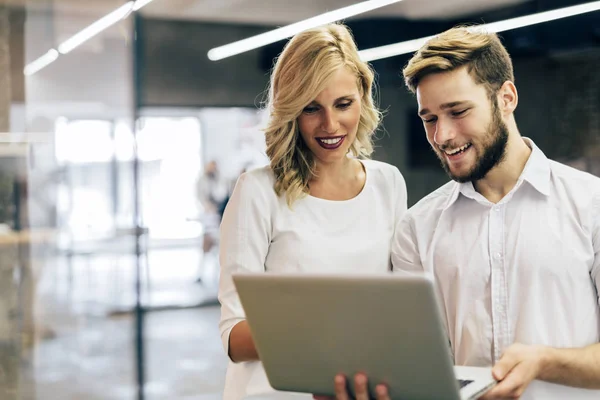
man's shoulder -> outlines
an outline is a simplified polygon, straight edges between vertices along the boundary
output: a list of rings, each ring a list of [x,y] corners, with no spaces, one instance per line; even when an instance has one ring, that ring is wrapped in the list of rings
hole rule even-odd
[[[445,184],[421,199],[408,210],[407,217],[411,219],[422,220],[434,218],[437,219],[442,210],[446,207],[451,196],[453,196],[458,188],[458,184],[454,181],[450,181]]]
[[[578,189],[586,191],[589,195],[600,194],[600,177],[594,175],[590,173],[553,160],[549,160],[550,164],[551,172],[553,179],[562,182],[565,187],[576,190]]]
[[[563,177],[573,178],[581,180],[600,181],[600,177],[594,175],[590,173],[566,164],[554,160],[548,159],[551,167],[552,173],[558,176]]]

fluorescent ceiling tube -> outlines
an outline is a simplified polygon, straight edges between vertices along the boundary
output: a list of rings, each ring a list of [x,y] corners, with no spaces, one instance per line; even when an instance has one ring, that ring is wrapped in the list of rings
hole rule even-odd
[[[347,18],[398,2],[403,0],[369,0],[335,10],[301,21],[261,34],[235,42],[222,46],[211,49],[208,53],[208,58],[213,61],[219,60],[276,42],[291,37],[298,33],[308,29]]]
[[[514,18],[493,23],[486,24],[486,30],[489,32],[500,32],[550,21],[600,10],[600,1],[596,1],[588,3],[544,12],[526,16]],[[481,27],[475,26],[474,29],[477,29]]]
[[[64,54],[68,53],[83,43],[112,25],[128,16],[130,12],[139,10],[154,0],[131,0],[120,7],[89,26],[78,33],[58,46],[58,51],[54,49],[49,50],[46,54],[29,64],[24,69],[24,74],[28,76],[34,74],[54,61],[59,57],[60,53]]]
[[[154,0],[137,0],[133,6],[133,11],[136,11],[153,1]]]
[[[434,35],[430,36],[392,44],[359,51],[359,55],[363,61],[371,61],[394,56],[413,52],[417,50],[430,39],[434,37]]]
[[[58,46],[58,51],[62,54],[66,54],[96,35],[124,18],[132,11],[133,1],[128,1],[127,3],[85,28]]]
[[[50,64],[56,60],[59,56],[59,52],[55,49],[50,49],[47,53],[30,63],[25,67],[23,72],[27,76],[33,75],[37,72]]]
[[[500,32],[550,21],[577,15],[600,10],[600,1],[595,1],[589,3],[552,10],[492,23],[479,25],[468,28],[474,30],[481,30],[489,32]],[[371,61],[399,55],[413,52],[417,50],[428,40],[435,36],[430,36],[422,38],[374,48],[362,50],[358,53],[364,61]]]

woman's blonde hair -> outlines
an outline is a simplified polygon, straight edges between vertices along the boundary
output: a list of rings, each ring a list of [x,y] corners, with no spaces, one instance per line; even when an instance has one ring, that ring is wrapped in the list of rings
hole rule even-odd
[[[306,106],[312,102],[325,87],[329,78],[343,66],[357,75],[357,83],[361,96],[361,110],[358,131],[350,150],[355,157],[368,158],[373,151],[372,136],[380,121],[380,113],[374,104],[372,90],[374,74],[369,65],[360,59],[355,42],[348,28],[340,24],[329,24],[324,26],[308,30],[298,34],[289,41],[277,60],[271,76],[268,104],[270,116],[265,132],[266,138],[267,154],[276,179],[274,189],[278,196],[285,193],[288,206],[308,193],[308,183],[315,175],[315,161],[313,155],[304,142],[300,134],[297,120]]]
[[[514,81],[512,61],[508,53],[495,33],[489,33],[477,26],[458,26],[442,33],[432,38],[414,54],[403,71],[405,82],[408,87],[414,94],[420,81],[427,75],[456,69],[465,66],[476,82],[485,86],[488,93],[491,97],[507,81]]]

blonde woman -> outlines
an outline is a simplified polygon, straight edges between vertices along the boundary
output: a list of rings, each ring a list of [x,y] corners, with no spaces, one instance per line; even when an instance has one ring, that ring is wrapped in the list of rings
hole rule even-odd
[[[262,273],[271,271],[316,272],[386,271],[390,269],[390,245],[396,223],[407,210],[407,197],[404,179],[396,167],[368,159],[373,150],[372,136],[380,121],[380,114],[374,105],[372,90],[374,75],[368,65],[360,60],[353,38],[345,25],[331,24],[300,33],[290,40],[279,57],[272,74],[269,95],[270,118],[266,132],[267,154],[270,159],[270,166],[245,173],[239,178],[224,215],[221,227],[220,253],[221,275],[219,298],[221,305],[220,330],[224,347],[231,361],[228,368],[224,400],[236,400],[251,395],[272,391],[260,362],[231,277],[233,272],[249,272]]]

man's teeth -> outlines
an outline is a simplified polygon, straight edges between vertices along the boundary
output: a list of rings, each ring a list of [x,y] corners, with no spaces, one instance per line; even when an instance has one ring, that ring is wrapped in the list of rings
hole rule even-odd
[[[445,153],[449,155],[454,155],[459,153],[460,152],[464,151],[468,148],[469,148],[471,144],[469,143],[466,144],[462,146],[462,147],[451,150],[445,150]]]
[[[342,138],[340,137],[341,138],[325,139],[318,139],[322,142],[329,145],[337,144]]]

